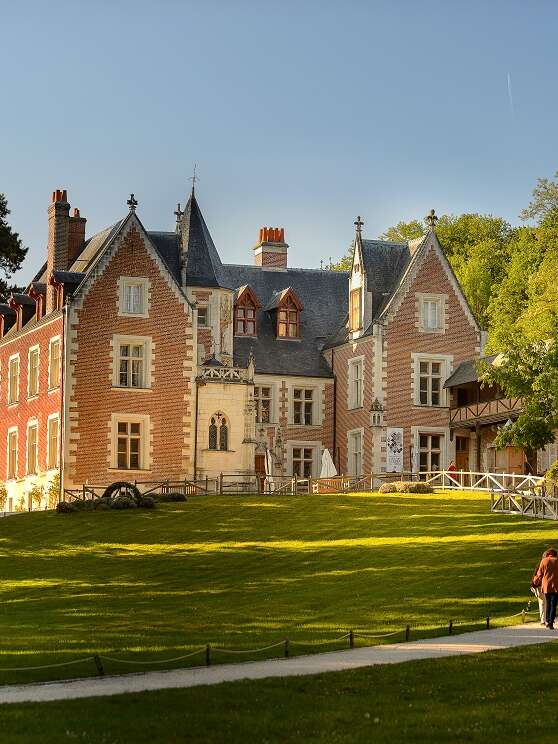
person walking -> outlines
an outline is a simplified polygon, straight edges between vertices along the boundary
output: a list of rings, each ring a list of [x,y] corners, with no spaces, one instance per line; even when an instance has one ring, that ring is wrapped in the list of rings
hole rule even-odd
[[[540,587],[545,596],[546,604],[546,627],[553,630],[555,622],[558,599],[558,552],[553,548],[549,548],[541,561],[532,581],[533,587]]]
[[[540,586],[535,586],[533,583],[531,586],[531,590],[534,595],[537,599],[539,608],[540,622],[542,626],[546,626],[546,598],[544,592]],[[542,555],[541,561],[548,556],[546,550]],[[538,566],[535,572],[535,577],[538,570]]]

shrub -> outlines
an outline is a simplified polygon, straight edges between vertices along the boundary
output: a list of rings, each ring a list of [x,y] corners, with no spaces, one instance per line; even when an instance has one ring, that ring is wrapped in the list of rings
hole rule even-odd
[[[94,506],[94,509],[97,511],[108,510],[112,507],[110,507],[110,502],[109,500],[101,499],[97,499],[97,500],[93,502]]]
[[[77,511],[92,511],[95,507],[95,502],[89,498],[85,500],[76,500],[71,502],[75,507]]]
[[[137,504],[134,498],[126,496],[118,496],[110,501],[110,508],[119,510],[137,508]]]
[[[15,507],[15,511],[18,512],[22,512],[27,511],[26,503],[25,500],[25,496],[21,495]]]
[[[137,505],[141,498],[141,494],[138,488],[133,484],[129,482],[115,482],[106,488],[103,494],[103,498],[112,499],[117,493],[116,498],[124,497],[125,498],[133,498]],[[126,495],[119,496],[118,494],[122,491],[126,491]],[[127,508],[125,507],[116,507],[119,508]]]
[[[156,504],[155,499],[151,496],[147,495],[149,496],[143,496],[140,501],[139,506],[142,508],[151,509],[155,508]]]
[[[380,494],[381,493],[395,493],[397,490],[395,483],[393,483],[387,482],[382,484],[379,489]]]
[[[0,485],[0,511],[3,511],[7,501],[8,495],[7,489],[4,485]]]
[[[76,507],[75,503],[71,502],[63,502],[58,503],[56,507],[57,513],[70,513],[77,512],[78,508]]]
[[[54,508],[58,502],[60,494],[60,474],[58,470],[52,478],[48,486],[47,491],[47,507],[50,509]]]
[[[404,493],[408,491],[408,483],[404,481],[398,481],[393,485],[395,485],[397,492]]]
[[[433,488],[429,484],[418,481],[399,481],[389,484],[383,484],[386,486],[391,486],[391,489],[384,491],[385,492],[412,493],[417,493],[424,494],[433,492]]]
[[[180,492],[171,492],[169,493],[164,493],[159,495],[158,499],[163,502],[186,502],[187,498],[185,494]]]
[[[34,483],[29,490],[28,495],[31,499],[32,505],[36,507],[36,508],[40,508],[44,497],[45,492],[43,486],[36,483]]]

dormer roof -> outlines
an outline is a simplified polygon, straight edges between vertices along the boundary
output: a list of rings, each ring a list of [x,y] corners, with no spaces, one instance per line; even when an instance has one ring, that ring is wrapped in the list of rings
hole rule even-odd
[[[274,291],[265,307],[265,311],[269,311],[277,309],[281,304],[287,300],[287,298],[291,298],[298,310],[303,310],[303,305],[291,286],[282,289]]]

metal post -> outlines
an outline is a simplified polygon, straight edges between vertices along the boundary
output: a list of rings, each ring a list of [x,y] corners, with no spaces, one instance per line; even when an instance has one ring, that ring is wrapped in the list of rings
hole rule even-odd
[[[104,676],[105,672],[103,667],[102,662],[98,654],[94,654],[93,658],[98,672],[99,676]]]
[[[488,615],[486,618],[486,628],[487,630],[490,629],[490,619]]]
[[[525,614],[526,616],[525,610],[522,610],[522,623],[525,624]]]
[[[298,477],[296,473],[294,475],[294,482],[293,495],[299,494],[298,493]]]
[[[405,641],[408,642],[410,638],[410,625],[406,625],[405,632]]]
[[[289,640],[287,639],[285,639],[284,644],[284,656],[285,658],[289,658]]]
[[[351,650],[353,647],[354,649],[354,634],[353,630],[350,630],[349,635],[349,642]]]
[[[207,644],[206,647],[205,652],[205,656],[206,666],[210,666],[211,664],[211,649],[210,644]]]
[[[453,632],[453,622],[450,618],[449,622],[448,629],[449,634],[451,635]]]
[[[219,480],[219,494],[222,495],[223,493],[223,473],[220,473]]]

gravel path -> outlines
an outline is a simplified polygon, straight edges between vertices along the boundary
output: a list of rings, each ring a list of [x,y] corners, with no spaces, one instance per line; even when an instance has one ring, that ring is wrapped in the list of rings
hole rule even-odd
[[[292,658],[163,671],[42,683],[0,687],[0,703],[38,702],[112,695],[125,693],[216,684],[228,681],[307,675],[384,664],[392,664],[421,659],[454,656],[535,644],[558,640],[558,633],[534,624],[527,624],[474,632],[459,635],[387,645],[302,656]]]

